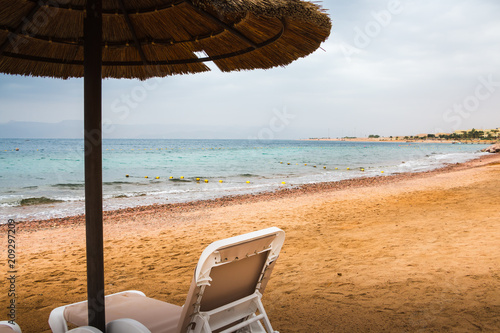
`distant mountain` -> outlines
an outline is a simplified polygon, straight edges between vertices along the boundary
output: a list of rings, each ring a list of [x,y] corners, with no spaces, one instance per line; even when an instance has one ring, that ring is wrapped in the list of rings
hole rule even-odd
[[[0,138],[82,138],[83,134],[83,122],[76,120],[67,120],[56,123],[28,122],[13,121],[6,123],[0,123]]]
[[[138,124],[128,125],[109,124],[103,126],[103,138],[119,138],[132,139],[136,138],[149,139],[245,139],[253,138],[270,139],[286,139],[299,137],[299,133],[295,133],[292,129],[283,132],[273,133],[267,128],[253,127],[212,126],[192,124],[188,125],[182,124]],[[28,122],[17,122],[0,123],[0,138],[83,138],[83,121],[75,120],[67,120],[56,123]]]

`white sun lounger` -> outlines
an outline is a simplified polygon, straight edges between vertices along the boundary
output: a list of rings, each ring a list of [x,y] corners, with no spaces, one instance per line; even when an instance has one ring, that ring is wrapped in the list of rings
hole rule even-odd
[[[17,323],[12,323],[12,324],[7,321],[0,321],[0,333],[22,333],[21,329]],[[103,333],[100,330],[92,327],[86,326],[82,326],[84,327],[79,327],[71,330],[67,333]],[[143,333],[139,331],[136,331],[138,332],[133,331],[129,332],[132,333]]]
[[[216,332],[220,333],[239,332],[261,332],[274,333],[272,327],[262,304],[261,298],[284,241],[285,235],[281,229],[274,227],[214,242],[204,250],[198,262],[185,304],[181,307],[147,297],[140,291],[127,291],[105,296],[107,333],[201,333]],[[87,301],[55,308],[51,313],[49,323],[53,333],[63,333],[68,331],[67,321],[77,326],[87,325]],[[131,327],[129,331],[123,327]]]

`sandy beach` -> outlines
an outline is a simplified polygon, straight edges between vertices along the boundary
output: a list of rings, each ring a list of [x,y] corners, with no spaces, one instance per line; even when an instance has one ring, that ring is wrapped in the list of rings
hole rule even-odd
[[[274,328],[281,332],[490,332],[500,332],[500,204],[498,197],[500,186],[500,154],[492,154],[471,162],[421,174],[403,174],[316,185],[269,194],[253,195],[187,204],[154,206],[105,213],[105,265],[107,294],[130,289],[141,290],[151,297],[179,305],[183,304],[197,259],[205,246],[218,239],[272,226],[282,228],[288,237],[264,296],[263,301]],[[53,307],[86,299],[85,232],[82,216],[63,219],[18,223],[16,239],[17,253],[17,320],[25,333],[50,332],[47,320]],[[2,226],[1,257],[7,259],[6,227]],[[4,287],[0,299],[4,313],[0,318],[6,320],[7,291]]]
[[[472,144],[486,144],[490,145],[496,142],[491,140],[469,139],[437,139],[421,138],[405,139],[403,135],[398,137],[384,137],[374,138],[366,137],[332,138],[318,138],[302,139],[305,141],[330,141],[353,142],[389,142],[412,143],[449,143]]]

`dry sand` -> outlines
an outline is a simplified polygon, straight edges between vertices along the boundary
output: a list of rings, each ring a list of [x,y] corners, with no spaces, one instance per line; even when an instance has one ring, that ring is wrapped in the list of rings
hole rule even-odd
[[[198,256],[206,245],[218,239],[275,225],[285,230],[287,239],[263,299],[273,327],[281,332],[452,332],[500,331],[500,155],[496,154],[465,164],[427,173],[344,182],[341,186],[330,184],[260,196],[250,196],[203,203],[133,209],[105,214],[105,265],[107,294],[129,289],[141,290],[149,296],[179,305],[183,304]],[[47,322],[51,310],[57,306],[86,299],[86,286],[84,226],[79,218],[18,223],[17,246],[17,320],[25,332],[50,332]],[[6,319],[8,299],[6,288],[2,287],[0,303],[4,309],[0,319]],[[1,228],[1,257],[7,259],[6,228]],[[2,277],[7,274],[2,263]]]

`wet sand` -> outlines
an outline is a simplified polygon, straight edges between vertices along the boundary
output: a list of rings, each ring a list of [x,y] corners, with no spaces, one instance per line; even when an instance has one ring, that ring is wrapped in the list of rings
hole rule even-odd
[[[442,332],[500,331],[500,204],[498,197],[500,186],[500,154],[495,154],[470,162],[425,173],[387,176],[308,186],[259,195],[250,195],[184,204],[144,207],[105,213],[105,265],[107,294],[130,289],[141,290],[151,297],[179,305],[183,304],[197,259],[205,246],[218,239],[272,226],[284,228],[287,239],[263,299],[273,327],[281,332]],[[85,232],[82,216],[63,219],[18,223],[16,291],[18,295],[16,313],[23,332],[50,332],[47,322],[51,310],[60,305],[82,300],[86,298]],[[7,260],[6,227],[2,226],[1,256]],[[0,304],[8,304],[7,290],[3,288]],[[0,319],[6,320],[7,309]]]

